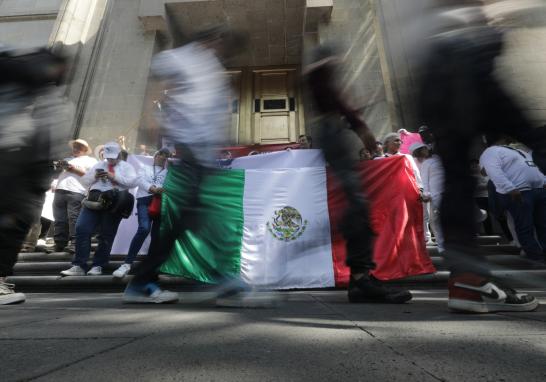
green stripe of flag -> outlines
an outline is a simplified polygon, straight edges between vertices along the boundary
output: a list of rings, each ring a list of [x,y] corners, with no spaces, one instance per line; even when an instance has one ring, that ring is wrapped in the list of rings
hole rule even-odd
[[[202,182],[198,209],[195,216],[184,216],[184,211],[180,208],[187,202],[188,178],[174,165],[170,170],[164,185],[165,191],[162,202],[161,231],[161,237],[164,237],[165,229],[173,229],[177,231],[183,231],[179,228],[179,223],[185,219],[199,219],[199,223],[193,231],[177,232],[177,240],[170,257],[161,268],[161,272],[211,283],[215,282],[219,277],[239,275],[240,271],[241,250],[244,218],[243,203],[245,176],[244,170],[215,170],[209,175],[205,176]]]

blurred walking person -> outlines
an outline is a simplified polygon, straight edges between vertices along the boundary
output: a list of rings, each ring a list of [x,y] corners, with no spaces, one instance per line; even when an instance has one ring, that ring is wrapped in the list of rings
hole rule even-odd
[[[479,253],[476,241],[476,234],[474,198],[476,182],[471,171],[471,147],[475,138],[485,133],[502,133],[510,136],[534,149],[540,164],[546,149],[546,130],[534,128],[513,100],[501,86],[494,72],[496,59],[503,51],[503,32],[488,25],[482,7],[466,7],[439,13],[436,18],[445,29],[430,39],[430,50],[423,64],[423,77],[420,84],[419,107],[420,118],[430,127],[435,138],[434,149],[441,159],[445,174],[445,185],[440,208],[440,217],[445,243],[444,255],[450,271],[448,307],[454,310],[480,313],[502,311],[531,311],[537,308],[539,302],[531,295],[517,292],[493,279],[487,261]]]
[[[374,234],[370,225],[368,203],[362,190],[361,178],[356,168],[357,162],[354,158],[344,136],[344,129],[351,129],[359,136],[370,153],[376,151],[376,140],[366,124],[357,113],[348,106],[336,84],[336,73],[339,63],[339,59],[330,48],[323,46],[315,50],[313,60],[305,69],[305,80],[317,110],[320,114],[315,128],[318,146],[322,149],[326,160],[340,182],[348,202],[341,228],[346,242],[347,256],[346,263],[351,272],[348,290],[348,300],[353,303],[403,303],[411,300],[412,296],[408,290],[388,287],[369,273],[376,267],[373,258],[373,240]]]
[[[13,51],[4,51],[0,53],[0,183],[2,187],[0,194],[0,305],[23,302],[25,298],[24,294],[14,292],[14,286],[6,282],[6,278],[11,275],[23,242],[32,224],[39,219],[46,192],[50,187],[53,174],[52,162],[56,155],[57,142],[67,140],[67,117],[60,112],[64,112],[62,99],[55,94],[55,85],[60,84],[66,70],[66,59],[48,50],[43,49],[34,52],[19,54]]]
[[[135,276],[124,292],[124,301],[136,303],[165,303],[178,301],[177,293],[162,290],[156,282],[158,269],[170,255],[177,235],[181,232],[199,225],[199,196],[201,183],[204,177],[215,167],[218,149],[229,141],[228,122],[229,82],[221,61],[236,53],[236,49],[244,48],[245,40],[238,34],[221,27],[214,27],[197,33],[189,43],[160,53],[153,59],[151,70],[153,76],[165,85],[164,99],[162,101],[161,123],[165,138],[174,143],[176,154],[179,159],[178,168],[187,181],[187,187],[176,191],[183,195],[184,204],[180,214],[182,218],[173,223],[174,228],[165,228],[161,230],[161,239],[152,241],[149,253],[135,269]]]

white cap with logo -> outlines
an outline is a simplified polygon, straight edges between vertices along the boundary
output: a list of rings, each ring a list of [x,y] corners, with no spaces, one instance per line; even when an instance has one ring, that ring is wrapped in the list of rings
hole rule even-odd
[[[103,150],[103,157],[106,159],[117,159],[121,151],[121,148],[119,144],[115,142],[109,142],[104,145]]]

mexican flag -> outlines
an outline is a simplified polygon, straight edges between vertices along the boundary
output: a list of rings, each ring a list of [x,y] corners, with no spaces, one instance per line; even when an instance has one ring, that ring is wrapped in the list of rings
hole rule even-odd
[[[282,168],[219,169],[204,178],[200,193],[199,222],[192,230],[180,232],[170,258],[162,267],[163,272],[212,284],[222,277],[238,276],[251,285],[281,289],[345,286],[350,272],[345,265],[345,244],[339,226],[345,203],[344,195],[335,178],[326,167]],[[376,234],[374,257],[378,267],[373,274],[380,279],[395,279],[435,271],[426,251],[423,230],[423,211],[411,167],[404,156],[364,162],[360,170],[372,206],[371,221]],[[179,207],[183,202],[186,179],[183,173],[174,168],[169,173],[165,186],[162,210],[162,229],[176,227],[184,218]]]

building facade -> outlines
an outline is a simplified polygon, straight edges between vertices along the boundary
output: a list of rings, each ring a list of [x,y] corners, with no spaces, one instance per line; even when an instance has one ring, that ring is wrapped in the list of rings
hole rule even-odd
[[[149,77],[149,67],[154,54],[169,47],[172,31],[182,38],[203,27],[224,23],[249,32],[251,39],[249,49],[229,64],[228,73],[232,81],[233,97],[230,104],[232,144],[239,145],[295,142],[300,134],[311,134],[312,108],[300,86],[299,75],[307,53],[320,42],[334,42],[347,62],[339,84],[347,92],[354,107],[362,109],[366,120],[378,137],[402,127],[414,131],[421,123],[414,118],[412,104],[416,78],[410,61],[417,41],[409,41],[412,20],[428,5],[438,0],[114,0],[0,0],[0,31],[4,44],[23,47],[46,45],[57,45],[73,57],[67,94],[76,107],[72,135],[87,139],[93,144],[99,144],[122,135],[127,137],[127,147],[133,148],[140,144],[155,145],[158,126],[154,118],[155,103],[159,97],[157,86]],[[546,59],[546,28],[537,20],[546,20],[546,15],[533,14],[533,27],[520,27],[512,29],[508,37],[508,50],[499,63],[499,74],[522,100],[537,125],[546,124],[546,80],[542,74]]]

